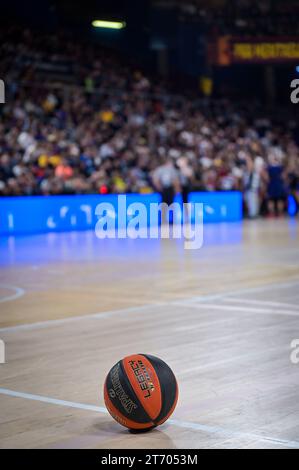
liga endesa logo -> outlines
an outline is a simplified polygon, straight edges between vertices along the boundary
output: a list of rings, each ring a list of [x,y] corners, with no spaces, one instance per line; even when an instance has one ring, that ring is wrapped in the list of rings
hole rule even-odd
[[[117,199],[117,209],[111,203],[105,202],[98,204],[95,210],[95,214],[98,218],[95,229],[95,233],[98,239],[113,238],[128,238],[135,239],[140,238],[144,239],[149,238],[153,239],[164,238],[180,239],[184,238],[184,249],[198,249],[202,247],[203,243],[203,203],[186,203],[182,205],[176,202],[169,205],[165,203],[151,203],[149,207],[140,202],[137,202],[127,205],[126,196],[121,194]],[[173,224],[170,224],[170,213],[172,213]],[[159,220],[163,220],[162,226],[159,226]],[[189,223],[192,219],[193,223]]]
[[[5,86],[4,81],[0,79],[0,104],[4,104],[5,102]]]

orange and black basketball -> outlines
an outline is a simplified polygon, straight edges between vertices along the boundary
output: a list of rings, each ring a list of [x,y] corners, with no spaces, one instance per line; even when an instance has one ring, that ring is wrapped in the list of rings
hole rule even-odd
[[[113,366],[107,376],[104,387],[104,398],[107,409],[113,418],[122,425],[132,430],[148,430],[164,423],[170,416],[174,410],[178,399],[178,387],[174,374],[168,365],[160,359],[153,356],[142,354],[134,354],[126,357]]]

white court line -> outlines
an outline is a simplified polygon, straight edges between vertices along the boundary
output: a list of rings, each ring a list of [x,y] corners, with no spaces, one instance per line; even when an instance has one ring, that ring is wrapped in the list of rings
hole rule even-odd
[[[294,280],[286,282],[266,284],[262,286],[243,289],[227,292],[223,292],[218,294],[205,296],[196,296],[185,299],[181,299],[180,304],[185,303],[187,304],[195,302],[203,302],[207,300],[215,300],[225,298],[230,296],[262,292],[270,290],[277,288],[279,289],[283,289],[291,287],[298,285],[299,287],[299,279]]]
[[[185,299],[177,300],[166,302],[158,302],[137,307],[132,307],[116,310],[101,312],[99,312],[92,314],[73,316],[66,318],[55,320],[50,320],[39,322],[24,324],[8,327],[1,328],[0,333],[5,332],[13,332],[21,330],[31,330],[56,326],[75,321],[79,321],[87,319],[96,319],[107,318],[111,316],[133,312],[151,307],[160,306],[193,306],[193,302],[203,303],[224,298],[230,296],[246,293],[251,293],[270,290],[276,287],[285,288],[295,285],[299,285],[299,279],[292,281],[283,283],[269,284],[256,288],[251,288],[232,291],[209,295],[196,296]]]
[[[0,333],[7,332],[13,332],[23,330],[32,330],[46,328],[54,326],[61,325],[73,322],[80,321],[87,319],[102,319],[111,317],[115,315],[129,313],[146,309],[150,307],[165,305],[164,303],[155,303],[153,304],[149,304],[133,307],[124,308],[124,309],[105,311],[92,314],[67,317],[62,319],[52,320],[45,321],[25,324],[18,325],[10,327],[5,327],[0,329]]]
[[[0,298],[0,303],[6,302],[10,301],[15,300],[25,294],[25,290],[19,287],[5,284],[0,284],[0,288],[2,288],[15,291],[15,293],[9,296],[1,297]]]
[[[182,421],[175,419],[169,419],[167,423],[183,429],[189,429],[210,434],[217,434],[228,437],[243,438],[257,440],[279,445],[289,448],[295,448],[299,449],[299,442],[276,438],[263,435],[235,431],[216,426],[205,425],[199,423]],[[3,388],[0,388],[0,394],[8,396],[26,399],[61,406],[96,412],[104,414],[108,414],[106,408],[93,405],[86,404],[51,398],[44,396],[20,392]]]
[[[259,357],[263,359],[265,355],[269,353],[281,351],[286,351],[285,347],[281,348],[276,346],[266,350],[249,353],[238,355],[232,355],[231,357],[204,364],[204,365],[197,366],[187,369],[180,373],[176,374],[179,377],[183,377],[192,373],[204,370],[208,370],[220,366],[245,360],[250,359],[254,359],[255,357]]]
[[[214,326],[225,324],[228,324],[236,322],[236,317],[232,318],[226,318],[228,317],[216,320],[212,320],[199,323],[194,323],[193,321],[192,325],[186,325],[179,327],[174,327],[172,331],[179,332],[194,331],[195,329],[197,333],[199,329],[200,330]]]
[[[230,326],[231,324],[235,325],[236,321],[240,321],[240,314],[238,317],[234,316],[225,317],[220,320],[210,321],[200,323],[196,323],[193,325],[188,325],[181,327],[176,327],[172,329],[172,331],[179,332],[193,331],[197,333],[201,330],[205,330],[210,328],[214,326],[222,325]],[[285,330],[289,330],[293,328],[293,322],[297,322],[295,319],[285,324],[285,322],[269,326],[269,324],[262,326],[255,325],[254,329],[246,332],[241,333],[240,331],[235,332],[239,338],[262,331],[266,330],[267,332],[273,329],[277,331],[278,327],[280,331]],[[222,336],[215,336],[216,340],[222,339],[227,337],[231,337],[231,330],[230,333]],[[250,313],[249,315],[241,315],[246,320],[252,320]]]
[[[297,313],[293,310],[274,310],[263,308],[259,308],[240,306],[230,305],[226,305],[210,304],[208,303],[204,305],[202,304],[195,304],[191,303],[187,305],[183,302],[182,306],[187,307],[198,309],[204,308],[209,309],[227,311],[232,311],[254,313],[260,314],[275,315],[282,315],[299,317],[299,310]],[[176,305],[180,305],[179,303]]]
[[[44,396],[26,393],[10,390],[4,388],[0,388],[0,394],[9,396],[14,397],[37,401],[46,403],[74,408],[103,413],[107,414],[109,412],[103,407],[98,407],[98,406],[79,403],[52,398]]]
[[[226,302],[240,303],[244,304],[245,303],[254,305],[274,307],[278,308],[285,307],[289,308],[288,307],[293,309],[299,313],[299,308],[297,305],[289,303],[278,302],[274,302],[261,300],[257,300],[240,298],[229,297],[225,297],[223,300]]]
[[[242,438],[268,442],[272,444],[277,444],[289,448],[294,448],[299,449],[299,442],[281,439],[258,434],[232,430],[216,426],[211,426],[198,423],[181,421],[174,419],[169,419],[168,422],[176,426],[186,429],[191,429],[195,431],[201,431],[210,434],[219,434],[226,437],[231,438],[233,437],[238,439]]]

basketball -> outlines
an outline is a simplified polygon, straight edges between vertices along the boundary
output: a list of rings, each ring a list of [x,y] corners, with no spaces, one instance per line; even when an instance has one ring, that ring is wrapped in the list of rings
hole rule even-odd
[[[117,422],[131,430],[139,431],[151,429],[164,423],[174,411],[178,398],[178,385],[174,374],[168,365],[160,359],[153,356],[142,354],[135,354],[126,357],[115,364],[109,372],[106,378],[104,386],[104,398],[107,409],[111,415]]]

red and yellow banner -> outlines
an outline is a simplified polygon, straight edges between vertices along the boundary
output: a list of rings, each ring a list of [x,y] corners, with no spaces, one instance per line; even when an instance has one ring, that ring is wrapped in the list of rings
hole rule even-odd
[[[224,36],[219,38],[218,39],[216,45],[212,50],[212,56],[210,53],[210,61],[216,65],[228,65],[236,63],[277,63],[294,62],[299,60],[299,38],[264,38],[260,39],[252,38],[237,38],[230,36]]]

